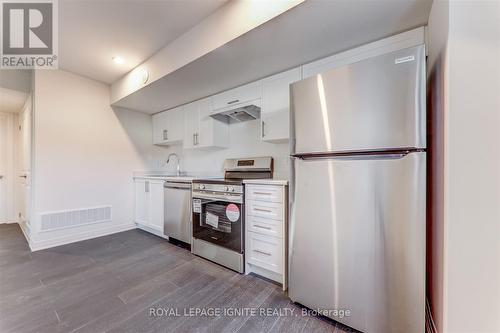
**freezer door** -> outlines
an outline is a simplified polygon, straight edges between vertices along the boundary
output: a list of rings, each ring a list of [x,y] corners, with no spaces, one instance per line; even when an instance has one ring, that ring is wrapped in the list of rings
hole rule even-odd
[[[332,70],[295,83],[291,87],[291,120],[292,154],[340,151],[374,150],[392,148],[426,148],[425,135],[425,51],[423,45],[375,57]]]
[[[331,311],[324,314],[337,321],[367,333],[424,332],[425,268],[425,153],[417,152],[405,155],[349,157],[309,160],[294,159],[293,165],[294,171],[291,186],[291,220],[289,239],[289,294],[292,300],[310,308]],[[350,316],[341,316],[334,310],[350,310]]]

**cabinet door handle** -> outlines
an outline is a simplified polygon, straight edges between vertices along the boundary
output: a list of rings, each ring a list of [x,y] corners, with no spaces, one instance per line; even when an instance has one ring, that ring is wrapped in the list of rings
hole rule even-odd
[[[261,123],[261,127],[262,139],[265,135],[265,123],[262,119]]]
[[[257,228],[269,230],[270,230],[273,228],[264,226],[258,225],[253,225]]]
[[[199,143],[199,133],[197,133],[195,134],[196,140],[196,145],[200,144]]]
[[[145,192],[148,193],[149,193],[150,190],[149,185],[149,181],[146,181],[145,184]]]
[[[233,104],[239,102],[239,99],[235,99],[237,100],[233,100],[226,103],[228,104]]]
[[[262,209],[258,208],[254,208],[255,211],[259,211],[268,213],[272,213],[272,211],[270,210]]]
[[[193,146],[196,145],[196,140],[195,139],[196,135],[197,134],[193,133]]]
[[[257,253],[263,254],[269,256],[270,256],[273,254],[271,253],[256,249],[252,250]]]
[[[166,140],[164,141],[168,140],[168,130],[163,130],[163,140]]]
[[[272,193],[262,192],[252,192],[256,195],[268,195],[266,196],[272,195]]]

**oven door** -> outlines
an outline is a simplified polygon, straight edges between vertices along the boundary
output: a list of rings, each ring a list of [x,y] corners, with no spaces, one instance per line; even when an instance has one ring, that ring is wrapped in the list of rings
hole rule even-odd
[[[244,220],[244,207],[241,200],[230,201],[223,198],[207,198],[207,196],[197,197],[193,194],[193,237],[199,239],[242,253],[244,248],[243,240]]]

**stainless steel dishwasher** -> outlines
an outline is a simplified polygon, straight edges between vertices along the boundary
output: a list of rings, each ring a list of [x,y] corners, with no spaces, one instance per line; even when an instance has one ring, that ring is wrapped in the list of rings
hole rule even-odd
[[[175,180],[176,181],[171,181],[167,180],[164,185],[164,235],[186,243],[191,244],[191,214],[191,182]]]

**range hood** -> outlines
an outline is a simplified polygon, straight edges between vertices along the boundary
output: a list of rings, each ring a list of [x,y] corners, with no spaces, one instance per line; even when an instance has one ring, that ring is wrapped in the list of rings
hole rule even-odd
[[[220,121],[230,124],[244,121],[253,120],[260,118],[261,108],[260,103],[261,103],[260,99],[250,101],[241,103],[217,110],[210,114],[211,117]]]

